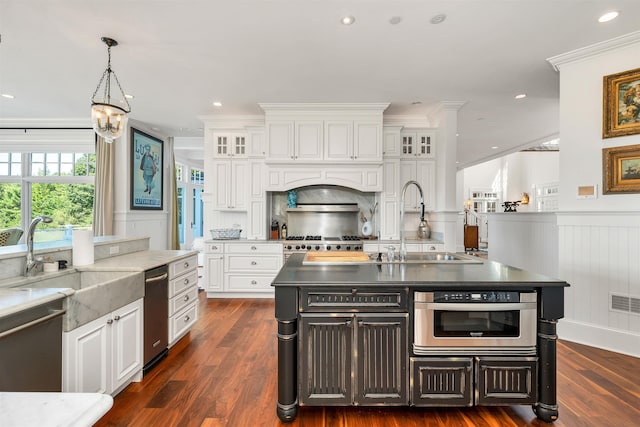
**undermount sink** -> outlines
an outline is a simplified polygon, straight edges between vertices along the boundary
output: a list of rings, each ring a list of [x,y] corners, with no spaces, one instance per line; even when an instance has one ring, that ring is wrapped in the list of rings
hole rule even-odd
[[[465,264],[481,263],[483,262],[480,258],[465,255],[446,252],[430,253],[413,252],[406,254],[406,258],[403,262],[397,259],[393,261],[388,261],[383,259],[382,263],[396,263],[403,264],[401,263],[432,264],[450,264],[448,263],[456,264],[460,263]]]
[[[19,288],[26,290],[36,288],[69,288],[74,289],[74,293],[66,298],[62,306],[66,311],[63,321],[63,331],[70,331],[117,309],[144,296],[144,273],[131,271],[89,270],[83,271],[73,270],[73,271],[41,277],[33,277],[20,281]]]

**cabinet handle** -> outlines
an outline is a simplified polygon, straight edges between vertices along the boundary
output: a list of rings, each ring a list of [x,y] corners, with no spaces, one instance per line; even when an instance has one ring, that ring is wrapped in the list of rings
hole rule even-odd
[[[190,265],[187,261],[186,263],[185,261],[184,266],[185,269],[189,267]]]
[[[185,323],[189,321],[190,321],[190,316],[188,315],[186,315],[183,320],[184,320]]]
[[[211,246],[211,250],[218,250],[218,247],[216,246]]]
[[[252,285],[256,285],[257,283],[257,281],[256,280],[252,280],[251,283]]]
[[[184,283],[185,285],[189,284],[189,280],[187,277],[185,280],[184,278]]]
[[[107,322],[108,325],[110,325],[114,322],[113,321],[112,319],[108,319]]]
[[[184,297],[184,301],[188,301],[189,299],[189,295],[185,295]]]
[[[257,247],[255,246],[251,246],[251,250],[257,250]]]
[[[251,265],[255,265],[253,266],[257,265],[257,262],[256,261],[252,261],[251,264]]]
[[[117,314],[114,318],[115,321],[119,321],[120,320],[120,316],[118,315]]]
[[[294,159],[294,156],[292,154],[291,159]]]

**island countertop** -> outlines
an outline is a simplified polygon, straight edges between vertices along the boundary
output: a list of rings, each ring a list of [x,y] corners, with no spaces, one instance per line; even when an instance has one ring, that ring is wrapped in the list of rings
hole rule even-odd
[[[329,265],[303,263],[305,254],[292,254],[271,284],[276,287],[285,286],[343,286],[363,285],[406,286],[435,285],[439,288],[493,288],[500,287],[521,288],[564,287],[569,286],[565,281],[530,272],[493,261],[483,259],[481,263],[467,264],[459,263],[423,264],[415,263],[399,264],[361,263]]]

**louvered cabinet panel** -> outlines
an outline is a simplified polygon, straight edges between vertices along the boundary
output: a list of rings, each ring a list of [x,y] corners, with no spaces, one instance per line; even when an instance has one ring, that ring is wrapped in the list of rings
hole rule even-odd
[[[470,357],[448,358],[411,358],[411,404],[415,406],[473,406],[473,377],[472,373],[473,359]]]
[[[408,314],[375,315],[357,314],[356,319],[356,366],[356,391],[355,402],[367,405],[382,403],[407,405],[407,322]]]
[[[537,400],[537,357],[476,357],[476,405],[534,404]]]
[[[352,342],[353,315],[338,316],[322,315],[307,315],[303,314],[300,319],[299,356],[300,366],[298,382],[299,386],[298,398],[301,405],[349,405],[353,400],[351,380],[353,347]]]

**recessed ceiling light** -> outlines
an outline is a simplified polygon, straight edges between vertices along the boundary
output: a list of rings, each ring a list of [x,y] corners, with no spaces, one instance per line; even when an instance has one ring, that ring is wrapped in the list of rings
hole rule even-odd
[[[444,14],[440,14],[433,16],[430,21],[432,25],[433,24],[439,24],[443,22],[446,18],[446,15]]]
[[[598,22],[603,23],[608,22],[618,17],[619,13],[620,12],[615,11],[611,11],[604,14],[598,18]]]
[[[516,99],[522,99],[527,97],[527,95],[523,93],[521,94],[519,94],[513,97]]]
[[[460,136],[459,135],[459,133],[456,133],[456,137]]]
[[[500,148],[497,146],[493,146],[490,148],[494,150]]]
[[[157,127],[151,127],[151,129],[155,131],[159,131],[160,129]]]
[[[410,103],[412,104],[410,105],[419,105],[423,103],[420,101],[414,101]]]
[[[393,25],[397,25],[398,24],[402,21],[402,17],[398,16],[394,16],[389,19],[389,23]]]
[[[124,98],[130,99],[134,99],[135,97],[134,95],[128,94],[123,95],[126,97]]]
[[[13,95],[9,94],[1,94],[2,97],[9,99],[14,99],[15,97]]]
[[[344,25],[351,25],[355,22],[355,18],[352,16],[346,16],[341,19],[341,23]]]
[[[218,101],[214,101],[216,102],[213,102],[213,105],[216,107],[221,107],[222,105],[222,103]]]

